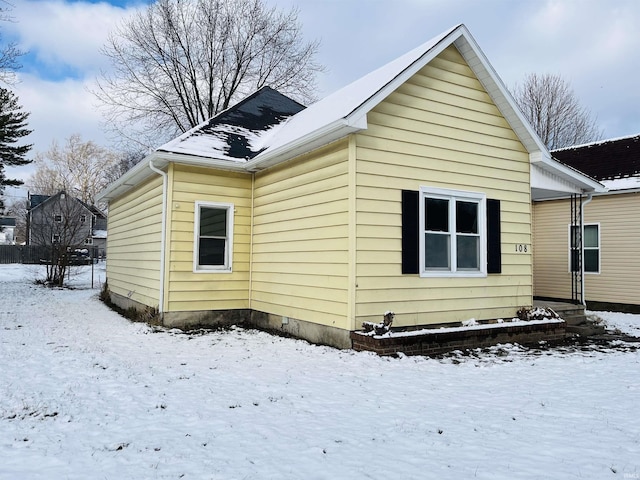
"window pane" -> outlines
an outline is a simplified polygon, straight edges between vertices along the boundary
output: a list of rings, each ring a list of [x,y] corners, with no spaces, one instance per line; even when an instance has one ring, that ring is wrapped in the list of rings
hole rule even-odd
[[[425,236],[425,268],[430,269],[443,269],[450,270],[450,235],[442,234],[427,234]]]
[[[199,265],[206,265],[225,266],[225,247],[226,241],[223,239],[201,238],[199,242]]]
[[[479,237],[473,236],[459,236],[457,238],[457,267],[459,270],[466,269],[479,270]]]
[[[598,225],[590,225],[584,227],[584,240],[583,238],[585,248],[598,248]]]
[[[599,267],[598,265],[599,261],[599,250],[585,250],[584,252],[585,272],[599,272]]]
[[[456,233],[471,233],[478,234],[478,203],[472,202],[456,201]]]
[[[425,198],[425,222],[426,230],[431,231],[449,232],[449,200],[443,199]]]
[[[211,236],[226,237],[226,229],[227,209],[209,208],[202,207],[200,211],[200,236]]]
[[[571,249],[570,262],[571,262],[570,267],[570,271],[573,272],[579,271],[579,267],[580,251],[579,249]]]

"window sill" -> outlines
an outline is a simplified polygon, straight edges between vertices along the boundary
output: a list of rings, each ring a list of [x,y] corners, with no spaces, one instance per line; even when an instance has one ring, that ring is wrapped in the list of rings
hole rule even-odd
[[[193,273],[200,274],[225,274],[232,273],[232,270],[229,268],[221,268],[219,269],[195,269],[194,268]]]
[[[420,275],[421,278],[487,278],[487,272],[449,272],[421,272]]]

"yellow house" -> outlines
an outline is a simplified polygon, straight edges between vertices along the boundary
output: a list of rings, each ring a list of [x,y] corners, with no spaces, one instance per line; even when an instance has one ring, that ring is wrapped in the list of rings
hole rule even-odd
[[[534,260],[534,294],[539,297],[553,299],[572,299],[585,302],[590,309],[640,312],[640,248],[637,243],[640,233],[640,224],[637,220],[640,213],[640,134],[571,147],[552,152],[557,159],[584,172],[599,181],[610,190],[605,193],[596,193],[583,199],[584,208],[577,215],[571,216],[572,203],[570,198],[535,201],[534,206],[534,242],[536,246]],[[571,232],[584,231],[581,245],[578,237],[572,239]],[[584,285],[580,281],[581,275],[575,273],[583,271]]]
[[[237,322],[277,329],[314,342],[350,348],[350,332],[360,329],[363,321],[380,321],[387,310],[395,312],[394,326],[411,327],[513,317],[518,308],[533,304],[532,198],[587,193],[601,188],[597,182],[553,160],[522,114],[466,27],[459,25],[307,108],[271,89],[264,88],[237,105],[161,147],[104,191],[100,199],[109,203],[107,280],[113,302],[123,307],[157,307],[165,325],[179,327]]]

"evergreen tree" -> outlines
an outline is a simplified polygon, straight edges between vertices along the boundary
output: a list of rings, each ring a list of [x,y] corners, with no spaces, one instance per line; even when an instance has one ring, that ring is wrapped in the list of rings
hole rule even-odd
[[[30,144],[16,145],[22,138],[32,132],[27,127],[28,112],[23,112],[16,96],[10,91],[4,88],[0,87],[0,214],[4,209],[4,203],[2,198],[2,194],[5,186],[20,186],[23,182],[19,180],[6,178],[4,170],[5,166],[17,166],[26,165],[33,160],[26,159],[25,156],[33,146]]]

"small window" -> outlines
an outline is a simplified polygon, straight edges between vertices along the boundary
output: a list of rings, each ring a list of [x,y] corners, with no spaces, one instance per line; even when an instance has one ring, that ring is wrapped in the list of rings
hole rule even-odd
[[[84,245],[93,245],[93,238],[89,237],[84,240]]]
[[[194,271],[221,271],[230,272],[232,264],[233,215],[234,209],[232,204],[196,202],[195,216]]]
[[[85,223],[86,221],[86,215],[81,215],[80,217],[80,221],[81,223]]]
[[[585,224],[583,227],[583,238],[582,236],[584,269],[585,273],[600,273],[600,245],[599,224]],[[570,271],[574,272],[579,270],[579,257],[580,249],[579,226],[571,225],[570,228]]]
[[[58,234],[54,234],[52,237],[53,244],[54,243],[60,243],[60,235]]]
[[[55,214],[54,217],[54,222],[59,223],[63,222],[62,221],[62,215],[58,214]]]
[[[486,276],[486,199],[485,194],[423,187],[421,189],[420,236],[421,276]]]

